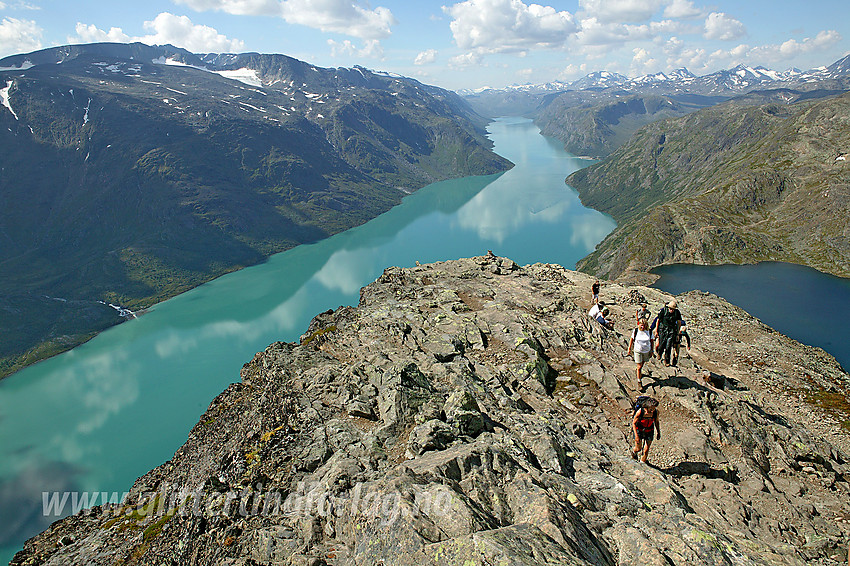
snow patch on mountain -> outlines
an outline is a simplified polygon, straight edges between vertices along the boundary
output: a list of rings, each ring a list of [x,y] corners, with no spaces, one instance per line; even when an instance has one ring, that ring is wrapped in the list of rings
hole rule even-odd
[[[9,100],[9,92],[12,85],[14,81],[10,80],[6,82],[6,87],[0,90],[0,100],[5,107],[10,111],[17,121],[19,119],[12,107]]]
[[[222,71],[211,71],[223,77],[241,82],[250,86],[258,87],[262,87],[264,86],[256,70],[246,68]]]
[[[28,60],[24,60],[20,66],[0,67],[0,71],[21,71],[26,70],[34,66],[33,63]]]

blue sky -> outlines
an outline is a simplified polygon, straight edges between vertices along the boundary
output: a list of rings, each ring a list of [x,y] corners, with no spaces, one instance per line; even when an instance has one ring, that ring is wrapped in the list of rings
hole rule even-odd
[[[492,87],[575,79],[595,70],[609,70],[632,77],[684,67],[699,75],[741,64],[784,70],[794,66],[804,70],[830,64],[850,52],[850,26],[846,0],[813,1],[721,0],[703,3],[699,0],[587,0],[530,2],[523,0],[198,0],[0,0],[0,57],[59,45],[100,41],[170,43],[195,52],[245,52],[281,53],[324,67],[359,66],[398,73],[449,89]]]

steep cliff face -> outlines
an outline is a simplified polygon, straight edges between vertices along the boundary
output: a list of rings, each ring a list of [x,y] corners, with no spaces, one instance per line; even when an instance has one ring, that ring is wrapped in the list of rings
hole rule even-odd
[[[603,158],[628,141],[634,132],[644,125],[667,118],[683,116],[709,104],[680,100],[674,96],[644,95],[618,96],[610,95],[606,97],[576,92],[568,92],[555,97],[539,111],[534,121],[541,126],[541,133],[560,140],[567,151],[577,155]]]
[[[572,174],[566,182],[578,190],[585,205],[612,214],[618,226],[578,268],[608,278],[627,276],[646,282],[646,271],[657,265],[672,263],[720,264],[776,260],[803,264],[840,276],[850,276],[850,241],[847,224],[850,217],[850,187],[846,157],[850,150],[850,93],[818,101],[804,101],[792,105],[732,103],[699,111],[687,117],[655,123],[637,132],[630,142],[615,152],[608,160]]]
[[[274,343],[244,366],[241,379],[216,398],[172,459],[138,479],[124,505],[103,506],[59,522],[27,543],[11,564],[277,564],[344,565],[506,564],[519,565],[748,564],[833,564],[843,559],[850,528],[850,416],[846,402],[850,378],[825,352],[798,344],[713,295],[692,292],[678,297],[695,341],[689,355],[683,351],[677,368],[649,362],[650,375],[637,384],[633,362],[624,355],[636,303],[646,299],[656,311],[669,297],[654,289],[604,284],[601,298],[610,304],[618,330],[608,331],[586,316],[591,277],[553,265],[516,266],[511,260],[490,255],[405,269],[391,268],[361,292],[360,305],[317,315],[299,344]],[[650,466],[629,458],[631,402],[642,392],[660,400],[662,437],[652,445]]]

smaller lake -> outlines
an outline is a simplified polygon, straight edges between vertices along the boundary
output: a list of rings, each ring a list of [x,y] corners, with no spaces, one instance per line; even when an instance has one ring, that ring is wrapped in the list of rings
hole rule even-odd
[[[651,271],[661,277],[653,286],[671,294],[677,294],[696,289],[713,293],[742,308],[773,328],[800,342],[822,348],[836,358],[843,368],[850,369],[850,346],[847,328],[850,317],[850,279],[835,277],[804,266],[774,262],[764,262],[758,264],[709,266],[680,264],[660,267]]]

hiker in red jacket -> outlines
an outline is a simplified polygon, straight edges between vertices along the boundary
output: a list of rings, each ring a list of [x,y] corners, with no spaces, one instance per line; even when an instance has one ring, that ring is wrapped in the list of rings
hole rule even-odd
[[[632,425],[635,436],[635,446],[631,453],[633,458],[637,460],[639,453],[641,462],[648,463],[648,455],[653,439],[653,434],[656,433],[656,440],[661,438],[659,420],[658,401],[651,397],[640,397],[638,400],[638,406],[634,414]]]

